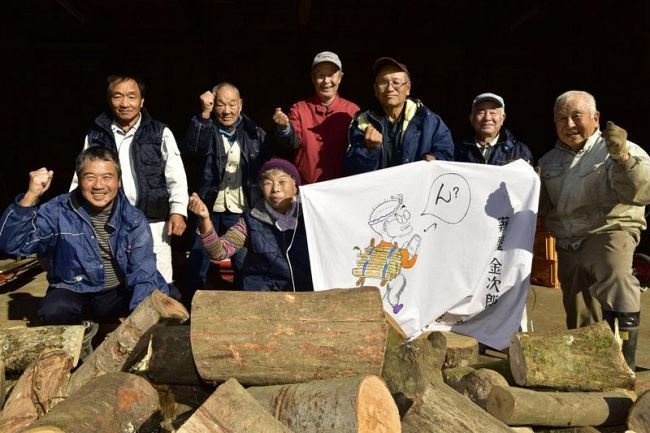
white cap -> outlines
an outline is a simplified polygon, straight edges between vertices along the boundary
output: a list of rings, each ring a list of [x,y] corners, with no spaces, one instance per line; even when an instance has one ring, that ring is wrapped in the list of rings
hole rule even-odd
[[[312,69],[317,65],[324,62],[329,62],[334,64],[340,69],[338,70],[342,70],[342,64],[337,54],[327,51],[323,51],[325,52],[318,53],[315,57],[312,63]]]
[[[474,108],[479,103],[487,100],[496,102],[501,107],[505,108],[505,104],[503,98],[500,96],[493,93],[482,93],[475,97],[475,98],[472,104],[472,108]]]

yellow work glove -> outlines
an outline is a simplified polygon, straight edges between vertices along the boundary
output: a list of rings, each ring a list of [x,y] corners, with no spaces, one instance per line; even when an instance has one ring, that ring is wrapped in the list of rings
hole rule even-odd
[[[627,141],[627,131],[616,125],[612,122],[608,120],[605,130],[601,133],[606,142],[608,152],[613,159],[617,161],[625,161],[629,155],[626,143]]]

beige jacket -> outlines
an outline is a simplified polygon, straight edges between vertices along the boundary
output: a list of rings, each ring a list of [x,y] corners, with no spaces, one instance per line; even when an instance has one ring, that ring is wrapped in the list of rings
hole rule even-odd
[[[630,231],[638,241],[641,230],[646,228],[645,213],[645,205],[650,203],[650,157],[641,147],[628,141],[627,146],[631,157],[624,164],[618,164],[609,157],[605,141],[601,136],[601,131],[597,130],[587,141],[583,149],[576,153],[559,140],[553,149],[545,154],[539,161],[539,170],[542,182],[542,189],[540,195],[540,213],[545,219],[546,225],[558,239],[558,244],[576,241],[591,234],[621,230]]]

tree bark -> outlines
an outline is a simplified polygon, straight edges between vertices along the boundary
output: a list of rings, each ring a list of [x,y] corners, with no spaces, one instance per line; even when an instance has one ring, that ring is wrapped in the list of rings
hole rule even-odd
[[[234,379],[229,379],[216,390],[177,431],[177,433],[291,433],[290,429],[276,419],[264,408]]]
[[[398,411],[388,390],[382,380],[376,376],[342,378],[316,381],[305,383],[248,388],[248,392],[282,423],[290,427],[294,433],[400,433],[400,423]]]
[[[447,433],[511,433],[511,429],[500,421],[491,416],[464,396],[460,394],[445,384],[441,383],[434,386],[429,386],[419,398],[413,404],[402,421],[402,433],[422,433],[426,432]]]
[[[247,385],[259,385],[293,383],[320,379],[382,373],[387,327],[379,290],[371,286],[353,289],[336,289],[318,292],[301,292],[295,293],[269,292],[197,291],[192,302],[191,338],[192,353],[198,371],[203,380],[220,382],[232,377]]]
[[[443,368],[451,368],[471,365],[477,363],[479,358],[478,347],[478,341],[472,337],[467,336],[450,332],[443,332],[443,333],[447,339],[447,353]]]
[[[382,372],[382,376],[389,390],[395,399],[401,414],[405,413],[413,402],[424,390],[431,383],[442,381],[441,369],[446,357],[446,339],[442,332],[425,333],[413,340],[409,341],[400,337],[395,331],[389,331]]]
[[[4,362],[1,358],[0,361],[0,411],[4,405],[6,397],[6,385],[5,366]]]
[[[157,415],[160,409],[157,392],[144,378],[127,373],[118,372],[103,375],[82,387],[45,416],[41,418],[22,433],[86,433],[90,432],[105,433],[146,432],[152,431],[159,423]]]
[[[157,290],[141,302],[131,314],[85,359],[83,363],[73,374],[70,381],[69,389],[70,395],[93,379],[106,373],[124,371],[133,365],[146,353],[149,342],[148,336],[155,325],[162,322],[181,323],[189,319],[189,314],[183,305]]]
[[[454,389],[458,392],[468,397],[473,402],[483,409],[486,409],[487,401],[488,396],[494,386],[501,386],[505,387],[509,386],[505,378],[496,371],[482,368],[469,373],[461,378],[458,384]]]
[[[153,330],[151,337],[151,355],[147,371],[147,375],[154,384],[184,385],[203,385],[204,383],[197,371],[192,354],[189,326],[167,326],[165,327],[158,327]]]
[[[537,425],[557,427],[591,426],[623,424],[633,402],[632,396],[622,391],[602,392],[541,392],[520,388],[495,386],[488,397],[487,406],[488,412],[509,425]]]
[[[627,419],[627,428],[637,433],[650,433],[650,391],[646,391],[638,397],[632,406]]]
[[[634,375],[625,362],[619,345],[606,322],[602,321],[590,326],[562,332],[555,331],[543,333],[515,333],[510,348],[510,363],[513,376],[518,385],[530,387],[547,387],[565,390],[600,391],[617,388],[634,389],[635,384]]]
[[[65,398],[67,394],[67,386],[73,361],[72,357],[61,349],[45,349],[33,363],[27,367],[13,389],[6,402],[0,417],[0,432],[7,433],[12,433],[20,431],[48,412]]]
[[[47,348],[54,349],[61,349],[70,355],[73,360],[73,366],[77,365],[81,349],[84,330],[83,325],[65,325],[63,326],[17,327],[0,329],[0,357],[5,361],[5,371],[9,374],[19,375],[33,362],[37,359],[42,351]]]

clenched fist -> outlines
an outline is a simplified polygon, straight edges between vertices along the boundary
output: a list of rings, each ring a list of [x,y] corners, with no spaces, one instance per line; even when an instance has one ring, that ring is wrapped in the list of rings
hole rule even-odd
[[[280,107],[277,107],[273,116],[273,120],[280,128],[285,129],[288,125],[289,127],[289,120],[288,116],[284,113]]]
[[[368,125],[365,131],[364,138],[367,148],[371,150],[377,149],[381,146],[383,138],[382,134],[376,129],[372,125]]]
[[[29,173],[30,181],[27,191],[19,203],[22,206],[32,206],[36,204],[41,196],[49,189],[53,176],[53,171],[43,167]]]
[[[211,91],[207,91],[200,95],[201,109],[201,116],[206,119],[208,119],[214,107],[215,98],[215,94]]]
[[[629,155],[626,143],[627,141],[627,131],[616,125],[612,121],[608,121],[605,129],[602,133],[602,137],[605,139],[608,151],[613,160],[622,162],[628,159]]]

